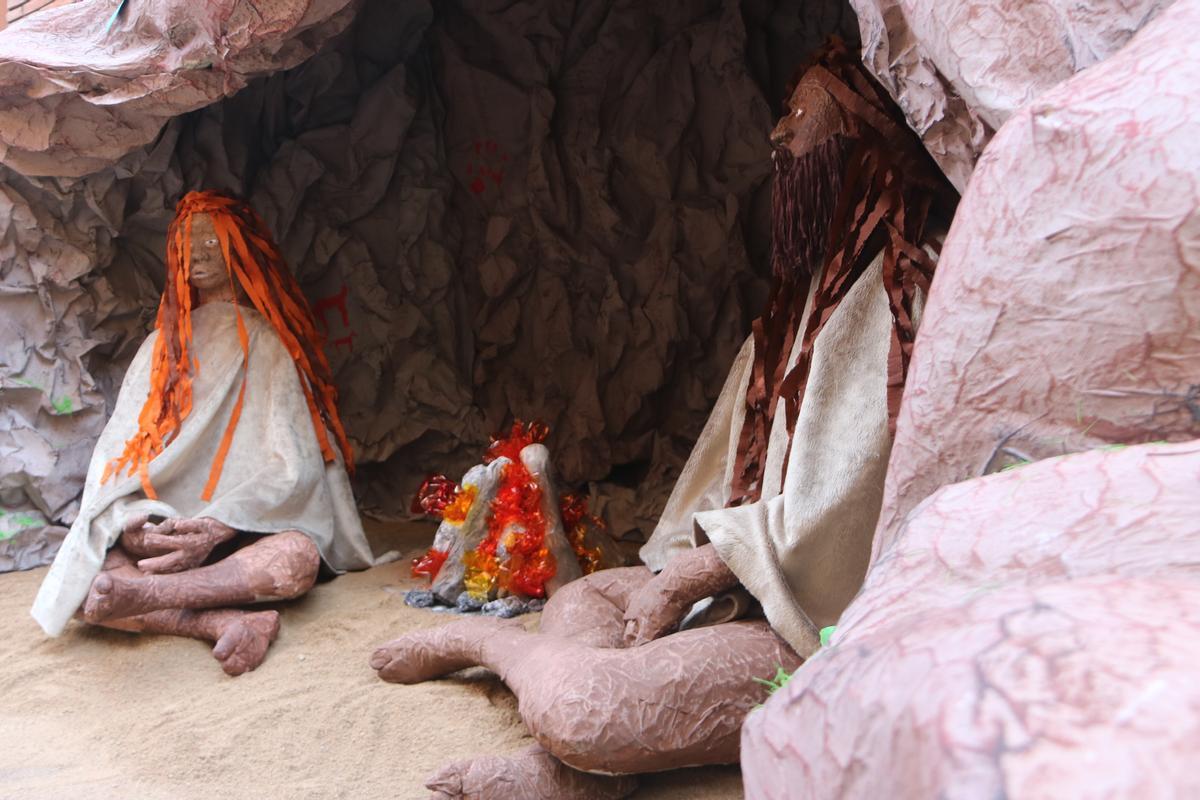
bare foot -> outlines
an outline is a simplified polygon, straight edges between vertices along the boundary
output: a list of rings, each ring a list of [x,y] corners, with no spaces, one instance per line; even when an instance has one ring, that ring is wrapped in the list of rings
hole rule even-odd
[[[523,632],[523,624],[518,620],[466,619],[436,628],[412,632],[378,647],[370,658],[370,666],[378,672],[380,678],[386,681],[407,684],[419,683],[479,664],[481,646],[487,638],[507,628]]]
[[[443,768],[428,779],[425,787],[434,792],[429,800],[510,800],[515,797],[524,800],[619,800],[628,796],[637,788],[636,777],[598,775],[580,772],[568,767],[539,746],[535,745],[510,757],[486,756],[455,762]]]
[[[272,610],[257,612],[246,612],[233,618],[224,630],[213,649],[212,654],[221,664],[224,671],[231,676],[236,676],[255,669],[264,661],[269,646],[277,637],[280,627],[279,612]]]
[[[139,592],[136,579],[131,579],[107,571],[101,573],[94,579],[83,607],[83,618],[94,625],[110,619],[134,616],[145,610],[138,607]]]

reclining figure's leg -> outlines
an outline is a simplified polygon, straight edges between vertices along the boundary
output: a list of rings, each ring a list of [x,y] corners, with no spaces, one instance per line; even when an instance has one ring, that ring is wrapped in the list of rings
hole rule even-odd
[[[631,794],[637,787],[636,777],[592,774],[572,769],[536,744],[518,753],[507,756],[484,756],[457,761],[447,765],[429,778],[426,784],[433,792],[432,800],[506,800],[517,797],[532,800],[617,800]],[[555,635],[594,647],[624,647],[624,613],[630,595],[654,575],[644,567],[603,570],[565,585],[551,597],[541,615],[540,633]],[[372,659],[372,665],[391,660],[384,645]]]
[[[539,632],[571,639],[579,643],[597,647],[620,648],[625,646],[624,634],[626,623],[624,617],[631,594],[652,578],[654,573],[644,566],[602,570],[567,584],[549,599],[541,615]]]
[[[227,674],[235,676],[254,669],[262,663],[270,643],[277,637],[280,622],[278,612],[273,610],[251,612],[237,609],[192,610],[188,609],[164,609],[136,616],[109,619],[96,623],[105,627],[131,632],[182,636],[216,643],[212,653]],[[104,567],[105,572],[128,579],[137,579],[143,575],[134,565],[134,560],[118,546],[109,551]]]
[[[639,581],[637,569],[617,571],[605,584],[596,575],[565,587],[561,599],[577,599],[560,610],[548,603],[546,626],[558,633],[526,633],[518,622],[501,623],[488,619],[470,619],[436,629],[411,633],[377,649],[370,662],[385,680],[412,684],[477,664],[496,671],[518,697],[520,715],[540,745],[574,769],[614,773],[634,773],[700,764],[731,763],[737,760],[740,725],[747,712],[765,696],[754,678],[770,676],[780,667],[793,671],[802,661],[762,622],[738,622],[674,634],[635,648],[622,649],[584,644],[562,634],[563,626],[583,621],[583,601],[597,610],[594,621],[606,628],[600,617],[612,616],[610,641],[619,641],[617,620],[624,600]],[[595,634],[576,628],[580,634],[591,639]],[[599,603],[596,594],[615,602]]]
[[[571,769],[537,744],[510,756],[482,756],[449,764],[428,779],[426,785],[433,793],[430,800],[513,800],[621,800],[638,788],[635,776],[611,776],[590,774]]]
[[[84,619],[95,624],[111,619],[135,616],[166,609],[203,609],[265,601],[292,599],[306,593],[315,582],[320,562],[320,554],[310,539],[297,531],[288,531],[264,537],[214,564],[171,574],[146,574],[139,571],[117,570],[103,571],[94,581],[83,609]]]

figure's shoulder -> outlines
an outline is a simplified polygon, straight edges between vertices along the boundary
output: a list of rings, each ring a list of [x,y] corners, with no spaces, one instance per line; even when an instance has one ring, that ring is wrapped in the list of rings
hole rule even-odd
[[[254,308],[242,307],[241,311],[250,341],[252,357],[273,362],[286,359],[289,364],[292,360],[282,339],[270,321]]]
[[[157,327],[151,330],[139,346],[127,370],[129,372],[149,363],[151,359],[155,345],[159,338],[160,332]]]

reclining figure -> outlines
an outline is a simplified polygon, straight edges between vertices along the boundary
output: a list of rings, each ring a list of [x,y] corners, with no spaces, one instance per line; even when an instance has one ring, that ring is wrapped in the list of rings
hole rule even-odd
[[[950,211],[954,197],[895,107],[841,46],[834,44],[804,71],[790,98],[790,111],[771,136],[776,148],[774,284],[766,313],[756,322],[652,538],[640,553],[647,566],[602,571],[568,584],[549,599],[536,634],[512,623],[477,618],[406,635],[377,649],[369,661],[383,679],[407,684],[432,679],[473,664],[497,672],[519,699],[519,712],[538,744],[515,757],[491,757],[456,763],[430,779],[436,798],[614,798],[634,790],[633,773],[738,761],[740,727],[748,711],[767,696],[755,679],[793,670],[819,647],[819,628],[833,624],[863,580],[879,509],[891,435],[923,292],[932,274],[935,218]],[[762,606],[758,615],[745,590]]]
[[[241,604],[296,598],[312,588],[322,561],[335,571],[365,568],[373,562],[347,479],[352,455],[336,410],[336,393],[310,309],[272,241],[264,221],[243,202],[214,193],[191,192],[183,198],[168,232],[167,274],[155,330],[142,345],[124,378],[114,410],[93,453],[80,511],[34,602],[32,614],[49,635],[59,635],[76,611],[87,622],[121,630],[186,636],[216,642],[212,653],[230,676],[257,668],[279,629],[279,612],[242,610]]]

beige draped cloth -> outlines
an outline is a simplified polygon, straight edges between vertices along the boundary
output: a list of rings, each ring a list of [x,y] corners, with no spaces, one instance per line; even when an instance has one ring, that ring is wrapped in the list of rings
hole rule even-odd
[[[108,549],[115,544],[125,521],[141,513],[171,517],[212,517],[237,530],[270,534],[292,529],[304,533],[317,545],[326,564],[336,571],[367,568],[373,562],[342,461],[324,463],[295,364],[271,325],[252,308],[239,308],[250,337],[245,403],[212,501],[200,499],[240,388],[244,359],[237,331],[235,307],[228,303],[209,303],[193,311],[194,350],[199,367],[193,383],[193,407],[173,441],[149,465],[150,479],[160,499],[147,500],[137,476],[114,476],[100,483],[106,463],[121,453],[127,439],[136,431],[139,414],[149,392],[151,357],[157,332],[147,337],[126,373],[114,410],[93,452],[79,513],[39,591],[31,613],[49,635],[58,635],[83,601]]]
[[[870,555],[872,536],[881,506],[883,483],[891,445],[887,404],[888,357],[893,321],[881,276],[883,256],[878,256],[858,280],[815,339],[810,376],[793,434],[789,439],[782,404],[775,416],[767,452],[763,490],[759,502],[726,509],[753,363],[753,339],[748,338],[735,360],[714,409],[672,493],[655,532],[641,551],[642,560],[656,572],[681,550],[711,541],[745,588],[761,603],[769,623],[800,654],[807,657],[819,647],[819,628],[834,624],[861,585]],[[802,331],[812,310],[813,293],[811,289],[800,327]],[[797,338],[790,360],[798,357],[801,336]],[[785,457],[789,464],[781,482]]]

